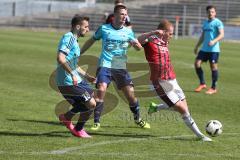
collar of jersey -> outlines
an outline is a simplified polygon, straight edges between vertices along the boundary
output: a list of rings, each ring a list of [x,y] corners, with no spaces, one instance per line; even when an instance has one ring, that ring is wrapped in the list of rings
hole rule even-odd
[[[123,26],[119,28],[118,29],[113,26],[111,22],[111,24],[112,28],[116,30],[119,30],[123,28]]]

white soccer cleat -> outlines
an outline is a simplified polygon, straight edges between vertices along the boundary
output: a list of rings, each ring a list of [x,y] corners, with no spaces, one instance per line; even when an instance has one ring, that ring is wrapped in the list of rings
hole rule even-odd
[[[203,136],[201,139],[202,141],[207,142],[211,142],[214,141],[210,138],[206,136]]]

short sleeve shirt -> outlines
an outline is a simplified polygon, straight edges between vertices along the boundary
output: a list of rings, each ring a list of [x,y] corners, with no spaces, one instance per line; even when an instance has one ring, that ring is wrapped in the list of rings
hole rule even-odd
[[[123,27],[119,29],[115,29],[112,25],[113,24],[105,24],[101,26],[100,26],[96,32],[94,33],[93,37],[96,41],[102,39],[102,49],[98,64],[99,67],[104,67],[118,69],[126,69],[127,56],[127,52],[128,46],[130,41],[136,40],[134,36],[134,34],[132,30],[124,26]]]
[[[219,34],[219,30],[224,28],[223,23],[217,18],[216,18],[212,20],[205,20],[203,23],[202,29],[204,33],[204,37],[203,44],[201,50],[205,52],[220,52],[220,49],[219,42],[216,43],[212,46],[208,46],[209,42],[216,38]]]
[[[82,77],[80,76],[76,70],[78,62],[78,59],[80,55],[80,48],[76,37],[71,33],[73,32],[69,32],[65,34],[64,34],[59,43],[58,48],[58,53],[61,52],[65,54],[66,56],[66,60],[71,69],[74,70],[75,74],[76,75],[78,79],[78,83],[80,83],[82,81]],[[66,86],[73,85],[72,77],[71,76],[62,66],[63,65],[58,64],[56,72],[56,81],[58,86]]]

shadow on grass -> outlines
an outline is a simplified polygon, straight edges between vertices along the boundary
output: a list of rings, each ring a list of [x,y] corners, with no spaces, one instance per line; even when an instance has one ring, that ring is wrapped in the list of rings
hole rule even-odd
[[[23,119],[7,119],[8,121],[12,121],[16,122],[20,121],[27,122],[36,123],[40,123],[52,125],[60,126],[63,125],[59,122],[51,121],[35,120]]]
[[[124,133],[120,134],[116,133],[110,133],[96,132],[87,132],[91,135],[97,135],[101,136],[114,137],[121,137],[136,138],[145,138],[156,137],[148,134],[143,134],[129,133]]]
[[[121,125],[117,126],[103,125],[105,126],[101,126],[101,128],[114,128],[125,129],[123,128],[127,129],[125,128],[139,129],[143,130],[144,129],[137,126],[129,126]]]
[[[24,136],[29,137],[27,136],[36,137],[70,137],[70,135],[63,135],[63,133],[70,133],[68,132],[55,131],[43,133],[37,133],[21,132],[16,132],[4,131],[0,131],[0,135],[3,136],[15,136],[26,137]]]
[[[55,131],[42,133],[38,133],[22,132],[16,132],[4,131],[0,131],[0,136],[9,136],[26,137],[69,137],[67,138],[71,137],[75,138],[75,137],[71,135],[69,131],[64,132],[60,131]],[[131,133],[123,134],[108,133],[104,133],[88,132],[91,135],[95,135],[111,137],[119,137],[141,138],[147,138],[152,136],[150,135],[143,135]]]
[[[4,132],[0,132],[0,135],[7,136],[35,136],[58,137],[71,137],[70,133],[69,131],[63,132],[59,131],[55,131],[44,133],[34,133],[18,132],[2,131]],[[107,133],[104,131],[104,134],[100,129],[100,132],[87,132],[91,135],[107,136],[112,137],[123,137],[140,138],[144,138],[151,137],[151,135],[142,134],[138,134],[134,133],[134,130],[132,133],[119,133],[121,134],[115,133]],[[62,126],[65,128],[60,122],[48,121],[38,120],[20,119],[7,119],[8,121],[17,122],[21,122],[38,123],[47,124],[49,125]],[[130,127],[124,126],[102,126],[101,128],[103,131],[105,127],[106,128],[115,128],[126,129],[128,128],[139,129],[143,130],[142,129],[136,126],[137,127],[129,126]],[[86,125],[84,126],[88,128],[92,126],[90,125]],[[63,133],[66,134],[70,134],[68,135],[63,135]],[[122,131],[124,132],[124,130]]]
[[[172,136],[171,138],[171,136],[167,137],[163,137],[160,136],[156,137],[157,139],[171,141],[187,141],[191,142],[198,141],[198,139],[192,136],[190,137],[176,137]]]
[[[188,93],[186,92],[190,93],[194,93],[198,94],[202,92],[196,92],[193,90],[184,90],[184,92]],[[203,93],[204,93],[204,92],[203,91]]]
[[[188,136],[165,136],[150,134],[141,134],[141,130],[146,130],[135,126],[114,126],[108,125],[106,126],[102,126],[100,130],[95,132],[88,131],[89,134],[93,136],[95,135],[98,136],[115,137],[142,138],[144,139],[153,138],[157,140],[163,140],[190,141],[194,141],[198,140],[192,135]],[[32,133],[20,132],[0,131],[0,135],[3,136],[20,136],[45,137],[72,137],[74,138],[69,131],[56,131],[41,133]],[[35,120],[31,120],[21,119],[23,120],[17,119],[8,119],[6,120],[13,121],[21,121],[33,123],[41,123],[45,124],[58,126],[62,126],[65,128],[60,122],[49,121]],[[122,133],[114,133],[108,132],[112,129],[118,129],[116,128],[123,129]],[[130,129],[130,128],[134,129],[130,134],[129,131],[127,133],[123,133],[126,131],[124,129]],[[89,127],[92,125],[85,125],[85,127]],[[109,131],[105,131],[105,129],[109,129]]]
[[[48,121],[38,120],[22,119],[7,119],[8,121],[19,122],[26,122],[35,123],[39,123],[58,126],[62,126],[64,125],[60,122],[56,121]],[[124,128],[122,129],[126,128],[141,129],[143,129],[138,127],[139,126],[113,126],[107,125],[109,126],[103,126],[100,128]],[[91,127],[91,124],[86,124],[85,127]],[[75,124],[78,122],[76,121],[71,121]]]

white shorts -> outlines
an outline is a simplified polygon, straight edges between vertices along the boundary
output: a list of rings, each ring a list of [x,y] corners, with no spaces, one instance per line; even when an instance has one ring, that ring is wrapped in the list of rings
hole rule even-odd
[[[157,94],[169,107],[174,106],[177,102],[185,99],[185,96],[182,90],[178,84],[176,79],[172,79],[174,80],[166,80],[152,81],[152,83]]]

